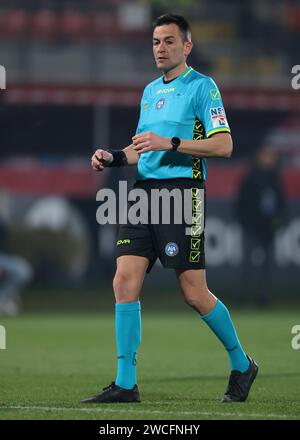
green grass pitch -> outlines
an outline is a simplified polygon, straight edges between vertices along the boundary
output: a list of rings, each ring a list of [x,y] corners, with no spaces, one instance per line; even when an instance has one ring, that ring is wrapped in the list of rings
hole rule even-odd
[[[247,402],[236,404],[221,404],[220,400],[227,385],[229,366],[227,355],[220,343],[195,313],[188,310],[181,313],[142,312],[143,335],[138,357],[138,381],[143,403],[87,406],[79,404],[79,400],[95,393],[115,379],[116,358],[114,332],[114,315],[109,313],[89,314],[38,314],[26,315],[16,318],[0,318],[0,324],[5,326],[7,335],[7,350],[0,350],[0,419],[95,419],[99,420],[126,419],[160,420],[242,419],[300,419],[300,350],[293,350],[291,344],[293,326],[300,323],[299,311],[270,312],[246,311],[232,313],[241,340],[247,352],[255,357],[261,368]]]

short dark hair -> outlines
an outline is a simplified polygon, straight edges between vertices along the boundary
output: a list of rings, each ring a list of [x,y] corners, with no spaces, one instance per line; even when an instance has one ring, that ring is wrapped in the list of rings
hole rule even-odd
[[[190,41],[191,37],[191,30],[189,24],[186,19],[182,16],[174,14],[164,14],[155,19],[153,23],[153,29],[154,29],[158,26],[166,25],[169,24],[173,24],[173,23],[177,25],[181,32],[183,41]]]

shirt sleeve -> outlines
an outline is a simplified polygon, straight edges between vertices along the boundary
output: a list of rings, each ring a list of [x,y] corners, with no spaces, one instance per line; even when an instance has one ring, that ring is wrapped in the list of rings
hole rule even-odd
[[[207,77],[200,85],[196,97],[196,114],[197,116],[204,126],[205,132],[207,138],[216,133],[223,132],[231,132],[230,128],[227,121],[226,115],[221,96],[220,92],[217,85],[211,78]]]
[[[143,127],[144,123],[143,116],[145,108],[146,109],[148,105],[147,100],[148,93],[147,91],[147,87],[146,87],[143,92],[143,93],[140,104],[140,112],[139,119],[135,134],[138,134],[144,131]]]

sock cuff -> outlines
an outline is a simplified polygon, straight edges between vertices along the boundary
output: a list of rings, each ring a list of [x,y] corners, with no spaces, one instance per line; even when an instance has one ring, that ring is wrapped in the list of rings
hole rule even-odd
[[[138,302],[134,302],[119,304],[115,304],[115,311],[118,312],[123,312],[140,311],[141,309],[141,305],[140,301],[136,301]]]
[[[222,302],[221,302],[218,298],[215,306],[209,313],[205,315],[201,315],[201,317],[205,322],[209,322],[217,316],[217,314],[221,312],[224,308],[226,308]]]

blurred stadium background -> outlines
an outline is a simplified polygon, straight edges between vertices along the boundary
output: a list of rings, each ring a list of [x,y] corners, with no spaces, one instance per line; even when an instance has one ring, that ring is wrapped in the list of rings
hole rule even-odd
[[[58,292],[61,300],[64,289],[87,297],[87,292],[104,292],[103,285],[109,287],[115,266],[113,244],[116,230],[114,226],[99,226],[95,220],[97,190],[105,186],[117,188],[119,179],[134,180],[134,169],[96,175],[90,171],[89,160],[91,152],[99,146],[123,147],[129,143],[137,123],[139,100],[143,86],[157,76],[151,52],[151,22],[155,16],[170,11],[170,2],[163,0],[146,1],[98,0],[67,1],[51,0],[2,0],[0,4],[0,64],[6,68],[7,88],[0,92],[0,217],[7,229],[7,246],[10,253],[23,256],[33,265],[34,277],[24,298],[25,305],[34,289],[39,295]],[[207,259],[209,281],[212,289],[242,301],[246,296],[238,281],[245,260],[242,230],[236,215],[235,204],[241,181],[258,149],[266,143],[280,155],[280,174],[283,180],[286,205],[284,220],[276,235],[270,283],[273,296],[284,294],[285,303],[290,297],[299,298],[300,238],[300,134],[299,91],[293,90],[291,68],[299,62],[300,3],[292,0],[227,1],[189,0],[173,0],[171,11],[184,14],[191,23],[195,46],[189,62],[193,67],[215,78],[222,92],[234,138],[234,153],[231,160],[210,160],[208,184]],[[164,271],[158,263],[146,282],[153,295],[161,289],[171,290],[176,286],[172,271]]]

